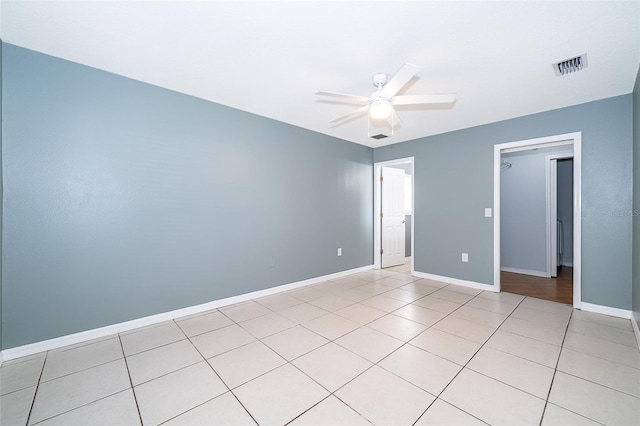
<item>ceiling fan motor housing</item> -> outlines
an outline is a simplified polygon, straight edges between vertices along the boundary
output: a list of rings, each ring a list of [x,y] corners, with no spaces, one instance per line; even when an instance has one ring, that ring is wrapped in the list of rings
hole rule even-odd
[[[383,73],[378,73],[373,75],[372,79],[373,81],[373,85],[376,87],[381,87],[385,85],[387,81],[387,75]]]

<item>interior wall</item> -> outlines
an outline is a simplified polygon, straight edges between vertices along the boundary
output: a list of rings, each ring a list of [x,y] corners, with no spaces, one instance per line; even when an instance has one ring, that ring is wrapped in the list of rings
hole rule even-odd
[[[562,221],[563,226],[562,241],[562,247],[561,266],[573,267],[573,159],[557,160],[557,218]]]
[[[633,311],[638,331],[640,328],[640,69],[639,69],[635,83],[633,94],[633,167],[634,171],[633,180],[633,208],[632,212],[633,228],[633,293],[632,297],[633,303]]]
[[[372,264],[373,238],[373,180],[372,149],[4,43],[3,48],[4,193],[3,348],[5,349],[211,301]],[[342,246],[343,256],[337,257],[337,248]]]
[[[607,211],[629,211],[632,207],[633,161],[632,116],[632,95],[628,94],[573,106],[377,148],[374,152],[374,163],[411,156],[415,156],[415,172],[414,263],[416,271],[486,284],[493,285],[493,218],[484,218],[484,208],[493,206],[493,151],[496,144],[582,131],[582,298],[584,302],[622,309],[631,309],[631,252],[632,218],[628,216],[607,216]],[[460,262],[462,252],[469,253],[469,263]]]
[[[543,276],[547,275],[547,227],[546,216],[547,212],[546,183],[546,157],[551,154],[566,153],[572,153],[572,147],[555,147],[546,149],[528,150],[501,156],[513,166],[509,168],[501,167],[501,205],[500,209],[501,229],[500,235],[501,241],[501,267],[508,271]],[[572,187],[569,192],[570,197],[572,193]],[[558,193],[559,201],[562,194]]]

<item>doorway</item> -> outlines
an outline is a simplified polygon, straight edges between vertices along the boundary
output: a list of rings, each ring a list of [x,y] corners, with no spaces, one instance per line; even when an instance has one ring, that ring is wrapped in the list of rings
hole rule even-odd
[[[517,292],[518,285],[529,291],[532,297],[546,298],[571,304],[578,309],[581,303],[581,276],[580,272],[581,250],[580,194],[581,180],[581,133],[567,134],[495,145],[494,150],[494,282],[497,291]],[[518,158],[530,160],[534,157],[532,153],[537,153],[538,168],[542,161],[545,165],[543,191],[546,200],[543,207],[536,205],[536,232],[531,241],[535,240],[538,248],[544,243],[543,254],[539,249],[535,256],[525,250],[524,255],[517,259],[521,251],[513,249],[503,233],[509,232],[509,227],[502,223],[503,212],[506,218],[509,213],[509,203],[503,199],[502,183],[509,181],[503,176],[505,168],[510,169],[516,166]],[[566,212],[566,198],[563,198],[562,213],[557,210],[556,195],[557,191],[558,163],[562,166],[562,176],[566,176],[567,162],[571,158],[570,213]],[[529,232],[534,227],[530,222],[519,223],[519,231]],[[513,268],[503,268],[503,258],[509,258]],[[570,244],[567,240],[569,224],[573,233]],[[573,248],[571,263],[567,256],[569,247]],[[531,261],[534,256],[536,261],[527,263],[521,262]],[[571,220],[567,220],[566,214],[570,214]],[[540,220],[546,228],[540,228]],[[563,227],[559,226],[558,219],[563,223]],[[538,184],[536,191],[541,191]]]
[[[573,187],[572,168],[573,144],[503,152],[501,174],[501,280],[504,291],[568,304],[572,304],[572,263],[573,229],[572,209]]]
[[[413,157],[398,159],[374,164],[374,192],[374,268],[400,268],[404,271],[414,272],[413,259],[414,248],[413,227],[414,161]]]

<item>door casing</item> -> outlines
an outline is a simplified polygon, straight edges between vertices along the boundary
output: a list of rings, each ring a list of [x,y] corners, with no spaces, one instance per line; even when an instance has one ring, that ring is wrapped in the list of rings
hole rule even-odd
[[[382,191],[380,179],[382,172],[382,167],[405,164],[411,164],[412,200],[411,231],[411,273],[414,274],[415,242],[414,234],[415,226],[414,227],[415,219],[415,172],[414,157],[406,157],[404,158],[380,162],[374,164],[374,251],[373,256],[374,260],[373,269],[381,269],[382,264],[380,251],[381,249],[381,220],[380,216],[381,210],[381,191]]]
[[[381,267],[384,268],[401,265],[405,263],[405,251],[406,215],[404,199],[405,179],[405,170],[398,168],[384,166],[382,169],[382,189],[381,196],[382,210],[383,214],[381,218],[381,244],[382,248]]]
[[[546,227],[547,277],[556,277],[558,265],[557,262],[557,241],[558,237],[556,224],[557,220],[557,161],[563,159],[573,159],[573,153],[559,153],[545,156],[546,190]]]
[[[573,220],[574,232],[573,239],[574,259],[573,288],[573,307],[580,310],[582,304],[581,297],[581,179],[581,162],[582,158],[581,145],[581,132],[564,134],[499,144],[494,145],[494,286],[496,291],[500,291],[500,202],[501,162],[502,154],[508,152],[515,152],[519,150],[525,150],[572,144],[574,165],[573,174]]]

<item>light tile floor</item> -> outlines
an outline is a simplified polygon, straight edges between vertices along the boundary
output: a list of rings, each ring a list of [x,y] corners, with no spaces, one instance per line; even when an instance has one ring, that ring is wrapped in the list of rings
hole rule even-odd
[[[640,425],[640,355],[630,321],[572,309],[566,305],[505,293],[496,294],[409,276],[408,265],[379,271],[373,270],[129,332],[4,363],[0,369],[0,423],[4,425],[219,425],[398,425],[467,424],[552,425],[579,424]]]

